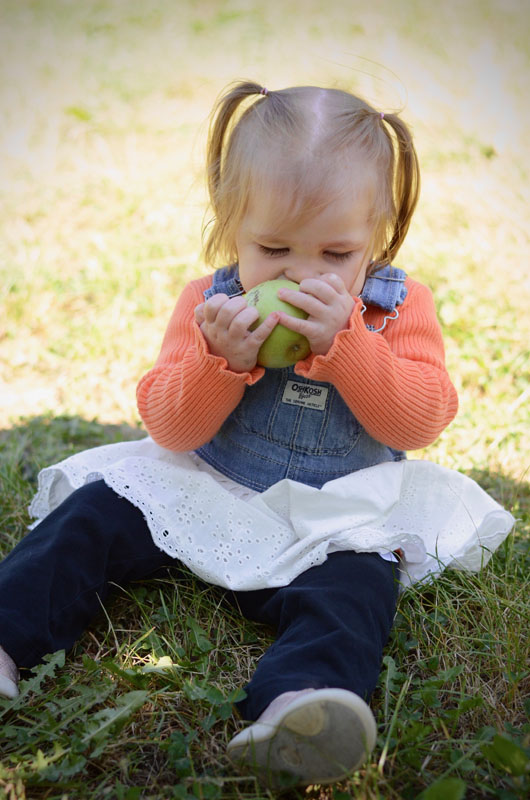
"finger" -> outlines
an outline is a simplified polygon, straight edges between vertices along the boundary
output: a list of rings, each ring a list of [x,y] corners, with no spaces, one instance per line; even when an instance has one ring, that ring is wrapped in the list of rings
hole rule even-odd
[[[210,299],[208,299],[204,305],[204,317],[206,322],[210,323],[214,323],[220,310],[228,300],[228,295],[221,293],[213,295]]]
[[[279,312],[271,312],[265,319],[252,333],[252,339],[256,344],[261,345],[268,337],[272,331],[280,321],[281,313]]]
[[[217,314],[216,321],[222,326],[228,328],[230,327],[237,316],[248,308],[246,301],[242,296],[235,296],[237,297],[230,298],[222,305]]]
[[[324,287],[324,294],[328,300],[323,300],[315,294],[319,287],[314,287],[315,295],[306,291],[300,291],[284,289],[279,291],[279,298],[304,311],[310,316],[316,316],[321,315],[324,307],[331,303],[333,292],[330,286],[320,281],[315,281],[315,283],[319,283],[321,288]]]
[[[259,312],[254,306],[246,306],[234,316],[230,324],[229,332],[237,335],[241,335],[248,330],[256,321],[259,317]]]
[[[327,273],[322,276],[321,280],[328,283],[331,286],[338,292],[342,294],[348,294],[348,291],[341,277],[335,273]]]
[[[328,305],[334,302],[338,294],[346,293],[346,289],[340,277],[333,274],[328,274],[318,278],[309,278],[301,282],[300,288],[303,293],[310,294]]]
[[[204,303],[199,304],[194,310],[194,316],[195,320],[199,326],[204,322]]]
[[[314,324],[307,320],[294,317],[284,312],[277,312],[279,316],[279,324],[295,332],[300,333],[309,338],[309,335],[314,328]]]

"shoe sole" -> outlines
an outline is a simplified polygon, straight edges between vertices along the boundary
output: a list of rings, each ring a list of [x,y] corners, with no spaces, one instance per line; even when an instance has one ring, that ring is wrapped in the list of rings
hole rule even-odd
[[[344,778],[360,766],[374,747],[376,739],[376,724],[369,706],[358,696],[348,691],[339,689],[321,689],[304,695],[290,703],[275,718],[263,723],[256,723],[238,734],[228,745],[228,754],[231,760],[248,765],[269,785],[278,784],[278,775],[286,773],[305,785],[333,783]]]

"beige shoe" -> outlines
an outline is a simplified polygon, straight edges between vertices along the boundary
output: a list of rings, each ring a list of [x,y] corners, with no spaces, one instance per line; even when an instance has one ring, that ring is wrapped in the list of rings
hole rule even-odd
[[[19,692],[17,684],[9,678],[5,676],[0,674],[0,696],[4,697],[8,699],[12,699],[16,698],[19,694]]]
[[[267,784],[272,786],[281,784],[280,773],[287,773],[300,785],[333,783],[345,778],[362,764],[374,748],[376,740],[376,723],[370,708],[357,694],[341,689],[330,688],[294,693],[294,699],[280,704],[281,696],[273,702],[279,707],[276,712],[271,704],[258,721],[235,736],[228,744],[227,753],[232,761],[248,766]]]
[[[0,647],[0,695],[9,699],[13,699],[17,697],[19,693],[18,686],[18,681],[19,677],[17,667],[9,655]]]

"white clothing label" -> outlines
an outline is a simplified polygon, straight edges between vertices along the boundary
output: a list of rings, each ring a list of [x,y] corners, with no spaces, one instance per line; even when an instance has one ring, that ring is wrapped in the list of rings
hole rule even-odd
[[[305,383],[299,383],[295,381],[288,380],[282,398],[282,402],[289,404],[302,406],[308,408],[320,411],[324,411],[329,390],[328,387]]]

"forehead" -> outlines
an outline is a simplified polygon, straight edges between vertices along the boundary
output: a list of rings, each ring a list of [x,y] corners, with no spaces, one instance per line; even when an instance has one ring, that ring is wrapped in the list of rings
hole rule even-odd
[[[277,176],[276,180],[261,181],[252,185],[245,213],[241,222],[241,229],[249,236],[265,236],[271,240],[300,229],[337,235],[361,236],[373,226],[375,218],[375,201],[376,187],[372,171],[367,168],[362,168],[349,175],[344,173],[334,176],[327,174],[323,180],[315,180],[293,183],[289,175]]]

